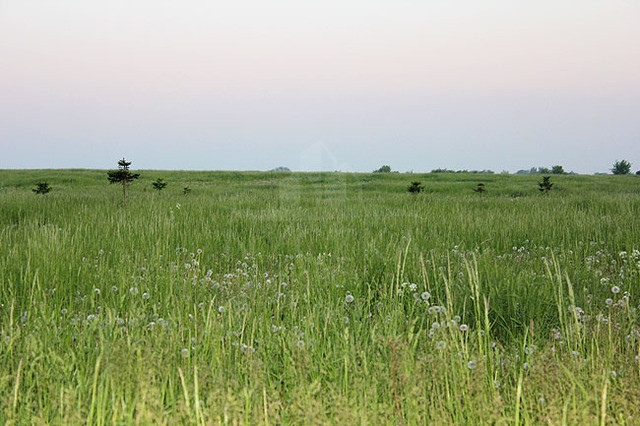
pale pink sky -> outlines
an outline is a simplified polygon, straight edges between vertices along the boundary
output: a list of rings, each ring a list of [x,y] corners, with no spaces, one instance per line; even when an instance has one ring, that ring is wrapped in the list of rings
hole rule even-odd
[[[365,171],[389,163],[394,169],[424,171],[439,167],[504,170],[559,164],[582,173],[607,170],[615,159],[626,158],[640,169],[640,3],[633,1],[542,1],[526,3],[507,1],[281,1],[188,1],[138,0],[101,2],[79,1],[0,0],[0,167],[112,167],[117,159],[127,155],[140,168],[221,169],[268,169],[282,164],[296,170],[317,168]],[[327,158],[314,166],[304,160],[320,143]]]

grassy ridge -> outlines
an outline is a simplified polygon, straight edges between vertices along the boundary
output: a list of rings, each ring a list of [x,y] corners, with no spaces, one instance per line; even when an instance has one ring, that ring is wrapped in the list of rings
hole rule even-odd
[[[340,423],[352,421],[417,423],[430,418],[433,422],[584,421],[612,420],[632,423],[640,414],[634,402],[639,392],[637,297],[640,265],[639,243],[640,181],[634,176],[553,176],[554,188],[546,197],[536,191],[539,176],[460,174],[384,174],[142,171],[142,178],[131,186],[128,208],[122,208],[119,187],[107,184],[105,171],[0,170],[0,342],[0,416],[11,421],[82,422],[300,422]],[[29,189],[39,180],[47,180],[54,190],[46,196],[34,196]],[[405,189],[413,179],[426,185],[426,192],[412,197]],[[166,191],[155,193],[149,184],[160,176],[170,183]],[[486,184],[486,195],[471,191],[479,181]],[[187,197],[181,193],[185,184],[193,190]]]

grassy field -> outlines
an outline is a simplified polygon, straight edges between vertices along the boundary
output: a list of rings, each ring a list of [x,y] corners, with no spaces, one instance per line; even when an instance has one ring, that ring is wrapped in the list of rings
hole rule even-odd
[[[105,170],[0,170],[0,420],[13,423],[94,424],[164,423],[299,424],[582,423],[639,424],[640,416],[640,178],[633,176],[553,176],[554,188],[546,196],[536,190],[540,175],[291,173],[142,171],[142,178],[130,186],[128,204],[123,209],[120,188],[107,182]],[[54,188],[49,195],[35,195],[30,189],[42,179]],[[410,195],[406,189],[416,179],[426,186],[424,194]],[[150,183],[160,176],[170,185],[158,194]],[[478,182],[485,183],[486,194],[472,192]]]

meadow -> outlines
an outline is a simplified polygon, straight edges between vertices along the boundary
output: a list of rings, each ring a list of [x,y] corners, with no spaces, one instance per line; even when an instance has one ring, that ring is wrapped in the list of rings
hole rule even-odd
[[[640,177],[552,175],[553,189],[546,195],[536,190],[541,175],[465,174],[390,174],[146,171],[129,189],[126,209],[122,204],[121,188],[107,183],[106,170],[0,170],[0,421],[15,424],[172,424],[177,423],[208,424],[639,424],[640,415]],[[50,194],[36,195],[30,189],[42,179],[53,187]],[[406,192],[411,181],[422,181],[426,191],[417,195]],[[150,183],[161,176],[170,184],[163,192],[153,191]],[[474,193],[477,182],[485,183],[486,193]]]

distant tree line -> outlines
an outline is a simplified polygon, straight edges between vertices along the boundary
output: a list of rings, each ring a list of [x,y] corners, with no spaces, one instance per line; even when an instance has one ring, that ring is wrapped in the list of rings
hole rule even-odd
[[[483,170],[469,170],[465,169],[459,170],[455,170],[444,168],[438,168],[436,169],[432,169],[431,172],[432,173],[479,173],[494,174],[494,171],[489,169]]]
[[[559,165],[555,165],[550,168],[544,167],[533,167],[528,170],[523,169],[518,171],[514,174],[522,175],[527,174],[554,174],[558,175],[567,174],[576,174],[573,172],[566,172],[563,167],[564,166]]]

